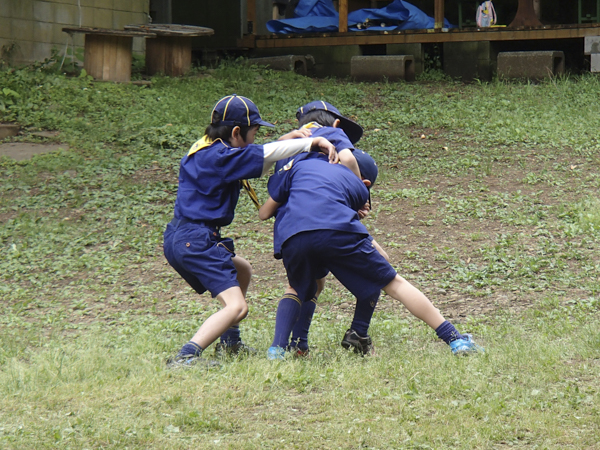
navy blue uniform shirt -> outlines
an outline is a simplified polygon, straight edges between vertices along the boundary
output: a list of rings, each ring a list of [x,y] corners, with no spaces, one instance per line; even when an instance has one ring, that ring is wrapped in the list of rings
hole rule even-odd
[[[282,244],[289,238],[304,231],[323,230],[333,230],[368,235],[368,230],[360,221],[357,211],[367,203],[369,193],[367,187],[351,170],[340,164],[330,164],[326,156],[315,153],[297,155],[285,166],[270,177],[268,184],[269,195],[277,202],[282,204],[277,213],[274,228],[274,252],[276,257],[280,257]]]
[[[227,226],[233,221],[235,209],[240,195],[240,180],[260,177],[263,170],[264,160],[264,146],[251,144],[243,148],[231,148],[220,140],[216,140],[209,145],[196,150],[192,149],[181,161],[179,176],[179,183],[174,212],[175,219],[184,219],[207,222],[217,226]]]

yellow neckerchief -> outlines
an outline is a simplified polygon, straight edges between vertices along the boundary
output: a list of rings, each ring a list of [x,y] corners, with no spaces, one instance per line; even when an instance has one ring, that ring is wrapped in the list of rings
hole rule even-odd
[[[311,122],[302,126],[301,128],[306,129],[317,128],[321,128],[324,127],[316,122]]]
[[[193,144],[188,153],[188,157],[203,149],[208,147],[216,141],[210,139],[206,134],[202,138]],[[258,210],[260,207],[261,206],[255,191],[247,180],[241,180],[241,184]],[[227,145],[221,139],[217,139],[217,141],[221,141],[225,145]]]

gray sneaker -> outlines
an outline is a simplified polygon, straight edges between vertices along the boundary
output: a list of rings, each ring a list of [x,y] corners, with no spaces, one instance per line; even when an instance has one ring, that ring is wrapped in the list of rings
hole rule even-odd
[[[218,367],[221,365],[218,361],[204,359],[201,356],[187,355],[182,356],[178,355],[177,356],[169,358],[166,363],[168,369],[189,368],[198,365],[207,368],[213,368]]]
[[[258,351],[241,341],[231,346],[229,346],[221,342],[217,343],[215,346],[215,356],[220,357],[242,355],[248,356],[257,354]]]
[[[371,337],[368,335],[364,337],[359,336],[356,331],[351,329],[347,330],[341,343],[342,347],[348,350],[352,348],[354,352],[363,356],[368,355],[374,354],[374,348],[372,342]]]

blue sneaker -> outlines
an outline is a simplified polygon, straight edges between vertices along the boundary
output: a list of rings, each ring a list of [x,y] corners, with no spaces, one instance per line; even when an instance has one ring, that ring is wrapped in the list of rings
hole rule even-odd
[[[483,353],[485,352],[484,348],[478,345],[472,340],[472,336],[469,334],[463,334],[464,338],[453,341],[449,343],[452,353],[455,355],[467,355],[473,353]]]
[[[189,368],[197,365],[202,366],[208,368],[213,368],[220,367],[221,364],[217,361],[205,359],[200,356],[190,355],[182,355],[184,356],[178,354],[174,357],[169,358],[166,363],[168,369],[172,369]]]
[[[275,346],[273,346],[268,349],[267,354],[267,359],[272,360],[284,360],[285,356],[285,349],[281,347]]]

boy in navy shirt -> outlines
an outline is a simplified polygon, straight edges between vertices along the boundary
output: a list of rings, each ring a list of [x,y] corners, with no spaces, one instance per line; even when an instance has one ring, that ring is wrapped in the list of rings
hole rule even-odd
[[[270,196],[259,212],[259,217],[264,220],[277,213],[274,229],[274,248],[280,249],[290,286],[297,292],[297,301],[291,298],[280,301],[276,319],[276,338],[268,351],[268,359],[283,359],[291,331],[299,316],[302,304],[312,299],[318,289],[316,280],[329,270],[357,299],[357,309],[369,299],[378,297],[381,289],[404,304],[411,313],[434,329],[439,337],[449,344],[453,354],[463,354],[484,350],[473,342],[470,335],[461,335],[450,322],[446,321],[425,295],[396,273],[391,265],[373,245],[373,239],[359,219],[358,211],[363,208],[369,197],[367,186],[371,180],[362,181],[343,165],[327,165],[325,159],[316,154],[298,155],[269,179],[268,187]],[[355,339],[360,347],[370,347],[370,340],[351,329],[347,332],[344,340],[349,343]],[[286,205],[282,210],[277,211],[281,205]]]
[[[327,102],[318,100],[307,104],[298,109],[296,115],[300,129],[279,138],[282,139],[305,136],[321,136],[327,138],[336,148],[340,157],[340,163],[351,169],[360,178],[369,178],[374,185],[377,174],[377,167],[375,161],[366,153],[355,148],[355,144],[359,141],[363,133],[362,127],[352,120],[342,115],[337,108]],[[308,341],[309,328],[316,308],[317,300],[324,287],[327,272],[323,272],[322,277],[317,280],[317,290],[314,296],[310,301],[302,303],[300,315],[292,331],[291,342],[288,349],[298,356],[306,356],[309,350]],[[370,339],[366,333],[379,296],[379,291],[370,298],[358,301],[353,322],[353,328],[363,333],[363,341],[369,338],[369,347],[363,348],[353,334],[347,333],[341,344],[346,348],[350,345],[356,350],[366,353],[370,352]],[[282,298],[284,302],[290,299],[298,302],[297,292],[289,285]],[[359,211],[359,218],[363,218],[368,214],[370,207],[370,197],[369,204]],[[289,159],[276,162],[276,172],[288,163]],[[373,239],[373,244],[384,257],[388,259],[387,254]],[[277,250],[275,256],[280,260],[281,256]]]
[[[176,356],[167,361],[168,367],[187,367],[200,361],[203,350],[221,336],[221,349],[234,353],[247,349],[240,339],[238,324],[247,315],[248,309],[245,299],[251,276],[251,266],[247,261],[235,254],[232,239],[221,237],[221,227],[229,225],[233,219],[243,180],[263,176],[276,161],[304,152],[317,150],[326,154],[325,158],[333,163],[338,163],[338,156],[332,144],[322,137],[290,140],[260,145],[253,145],[255,136],[260,126],[274,126],[262,119],[256,105],[248,99],[241,96],[231,95],[220,100],[213,109],[210,123],[205,132],[205,136],[194,144],[180,163],[179,184],[174,210],[174,219],[167,225],[164,235],[164,254],[170,265],[200,294],[207,290],[222,303],[223,308],[209,317],[188,343],[183,346]]]

